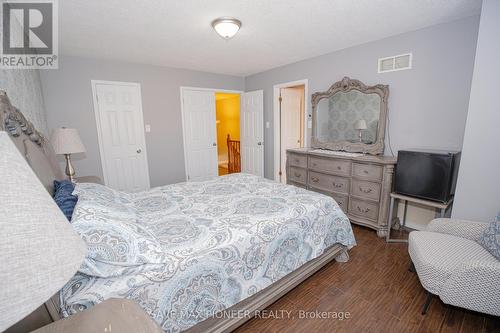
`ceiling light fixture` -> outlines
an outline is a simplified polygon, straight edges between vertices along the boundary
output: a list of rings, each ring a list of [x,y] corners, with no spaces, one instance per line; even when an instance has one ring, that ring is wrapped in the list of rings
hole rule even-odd
[[[217,33],[223,38],[225,39],[229,39],[233,37],[239,30],[241,27],[241,21],[238,20],[234,18],[228,17],[222,17],[217,19],[212,22],[212,26]]]

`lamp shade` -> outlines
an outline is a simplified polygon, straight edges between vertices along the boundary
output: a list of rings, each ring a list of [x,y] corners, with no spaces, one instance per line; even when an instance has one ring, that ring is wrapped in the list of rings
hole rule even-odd
[[[3,331],[29,314],[55,294],[76,272],[83,260],[86,250],[85,243],[74,230],[20,153],[6,132],[0,130],[0,292],[0,331]]]
[[[78,133],[77,129],[73,128],[66,128],[57,128],[52,131],[51,140],[52,147],[53,147],[56,154],[68,154],[81,153],[86,151]]]
[[[354,124],[354,129],[359,130],[365,130],[367,129],[367,125],[365,120],[363,119],[359,119],[361,120],[357,120]]]

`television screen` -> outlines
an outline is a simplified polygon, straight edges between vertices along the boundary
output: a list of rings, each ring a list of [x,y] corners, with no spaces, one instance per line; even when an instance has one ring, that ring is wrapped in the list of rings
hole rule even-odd
[[[431,200],[443,202],[447,202],[453,197],[454,193],[459,162],[460,152],[426,151],[413,151],[407,150],[398,152],[398,160],[396,168],[395,187],[395,192],[405,195]]]

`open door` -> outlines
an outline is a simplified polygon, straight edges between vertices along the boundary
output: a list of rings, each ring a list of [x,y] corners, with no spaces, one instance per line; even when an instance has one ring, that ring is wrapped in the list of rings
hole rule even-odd
[[[304,111],[303,107],[304,91],[303,89],[295,88],[282,88],[280,91],[280,101],[281,105],[280,112],[280,133],[276,133],[273,135],[281,135],[280,140],[280,148],[281,152],[277,152],[280,154],[280,182],[286,184],[286,150],[289,149],[303,147],[303,129]]]
[[[241,171],[244,173],[248,173],[264,177],[264,136],[263,105],[263,91],[261,90],[249,92],[241,94],[240,126],[241,154]]]

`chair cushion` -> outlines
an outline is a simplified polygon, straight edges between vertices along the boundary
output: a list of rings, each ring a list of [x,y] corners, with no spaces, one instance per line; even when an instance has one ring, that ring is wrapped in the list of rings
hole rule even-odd
[[[472,261],[488,261],[495,260],[490,253],[477,243],[471,240],[451,235],[425,231],[412,231],[409,236],[409,245],[408,250],[422,285],[425,289],[434,294],[439,295],[443,285],[462,264]]]
[[[487,229],[484,231],[478,241],[480,245],[481,245],[494,256],[500,261],[500,213],[496,216],[496,221],[491,222]]]

